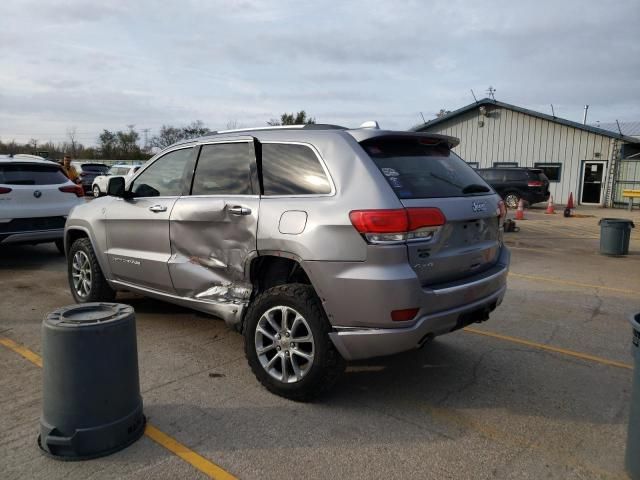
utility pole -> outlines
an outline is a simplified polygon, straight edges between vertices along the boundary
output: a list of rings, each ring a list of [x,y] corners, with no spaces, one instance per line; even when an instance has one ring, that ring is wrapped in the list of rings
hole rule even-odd
[[[144,151],[147,152],[148,150],[148,134],[150,130],[149,128],[144,128],[142,130],[144,134]]]

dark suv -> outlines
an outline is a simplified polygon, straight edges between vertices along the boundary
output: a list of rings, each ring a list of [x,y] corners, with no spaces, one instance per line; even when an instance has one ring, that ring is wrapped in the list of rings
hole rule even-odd
[[[82,185],[85,194],[92,191],[92,186],[94,179],[98,176],[103,175],[109,170],[109,166],[104,164],[98,163],[82,163],[80,169],[78,183]]]
[[[520,198],[531,204],[547,201],[550,195],[549,190],[549,181],[541,169],[529,168],[496,168],[478,169],[477,171],[493,188],[504,200],[507,207],[515,209],[518,205]]]

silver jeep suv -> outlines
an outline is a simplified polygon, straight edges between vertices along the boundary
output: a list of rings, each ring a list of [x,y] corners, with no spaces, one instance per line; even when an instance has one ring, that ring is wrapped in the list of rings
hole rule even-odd
[[[376,128],[345,129],[328,124],[218,132],[210,136],[173,145],[155,156],[132,179],[112,178],[106,196],[75,208],[67,219],[65,234],[69,283],[76,302],[112,301],[118,290],[129,290],[212,314],[243,334],[247,359],[258,380],[272,392],[296,400],[308,400],[329,389],[344,369],[345,361],[380,356],[418,348],[432,338],[484,320],[504,298],[510,254],[502,242],[501,227],[505,211],[499,196],[452,150],[458,139],[434,134],[380,130]]]

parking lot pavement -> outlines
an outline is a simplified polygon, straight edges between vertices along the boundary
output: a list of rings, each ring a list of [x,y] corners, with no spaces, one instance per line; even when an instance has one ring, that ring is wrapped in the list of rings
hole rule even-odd
[[[122,295],[119,300],[134,305],[137,315],[141,386],[147,415],[153,426],[239,478],[536,478],[624,478],[623,462],[631,384],[630,327],[626,316],[639,308],[637,291],[640,284],[640,246],[637,230],[633,232],[630,257],[614,258],[597,255],[597,217],[566,219],[528,210],[528,220],[518,223],[521,232],[505,235],[513,255],[508,294],[489,322],[440,338],[419,351],[351,364],[330,396],[318,403],[300,404],[271,395],[258,385],[244,359],[241,336],[228,330],[221,321],[185,309],[133,295]],[[0,345],[0,360],[5,367],[0,382],[0,420],[5,427],[0,457],[3,478],[198,478],[198,470],[146,437],[124,451],[103,459],[79,463],[60,463],[41,456],[35,444],[40,406],[40,368]],[[0,278],[3,294],[0,300],[0,334],[39,354],[41,321],[45,313],[72,301],[66,285],[65,264],[53,246],[14,247],[0,252]]]

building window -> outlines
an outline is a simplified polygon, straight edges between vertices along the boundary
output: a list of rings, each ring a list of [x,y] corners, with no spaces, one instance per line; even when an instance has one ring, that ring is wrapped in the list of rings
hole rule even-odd
[[[494,162],[493,165],[493,167],[497,168],[506,167],[518,167],[518,163],[516,162]]]
[[[542,170],[545,175],[546,175],[550,182],[559,182],[561,178],[561,171],[562,165],[559,163],[534,163],[534,168],[538,168]]]
[[[477,169],[479,166],[479,162],[466,162],[469,166],[475,169]]]

